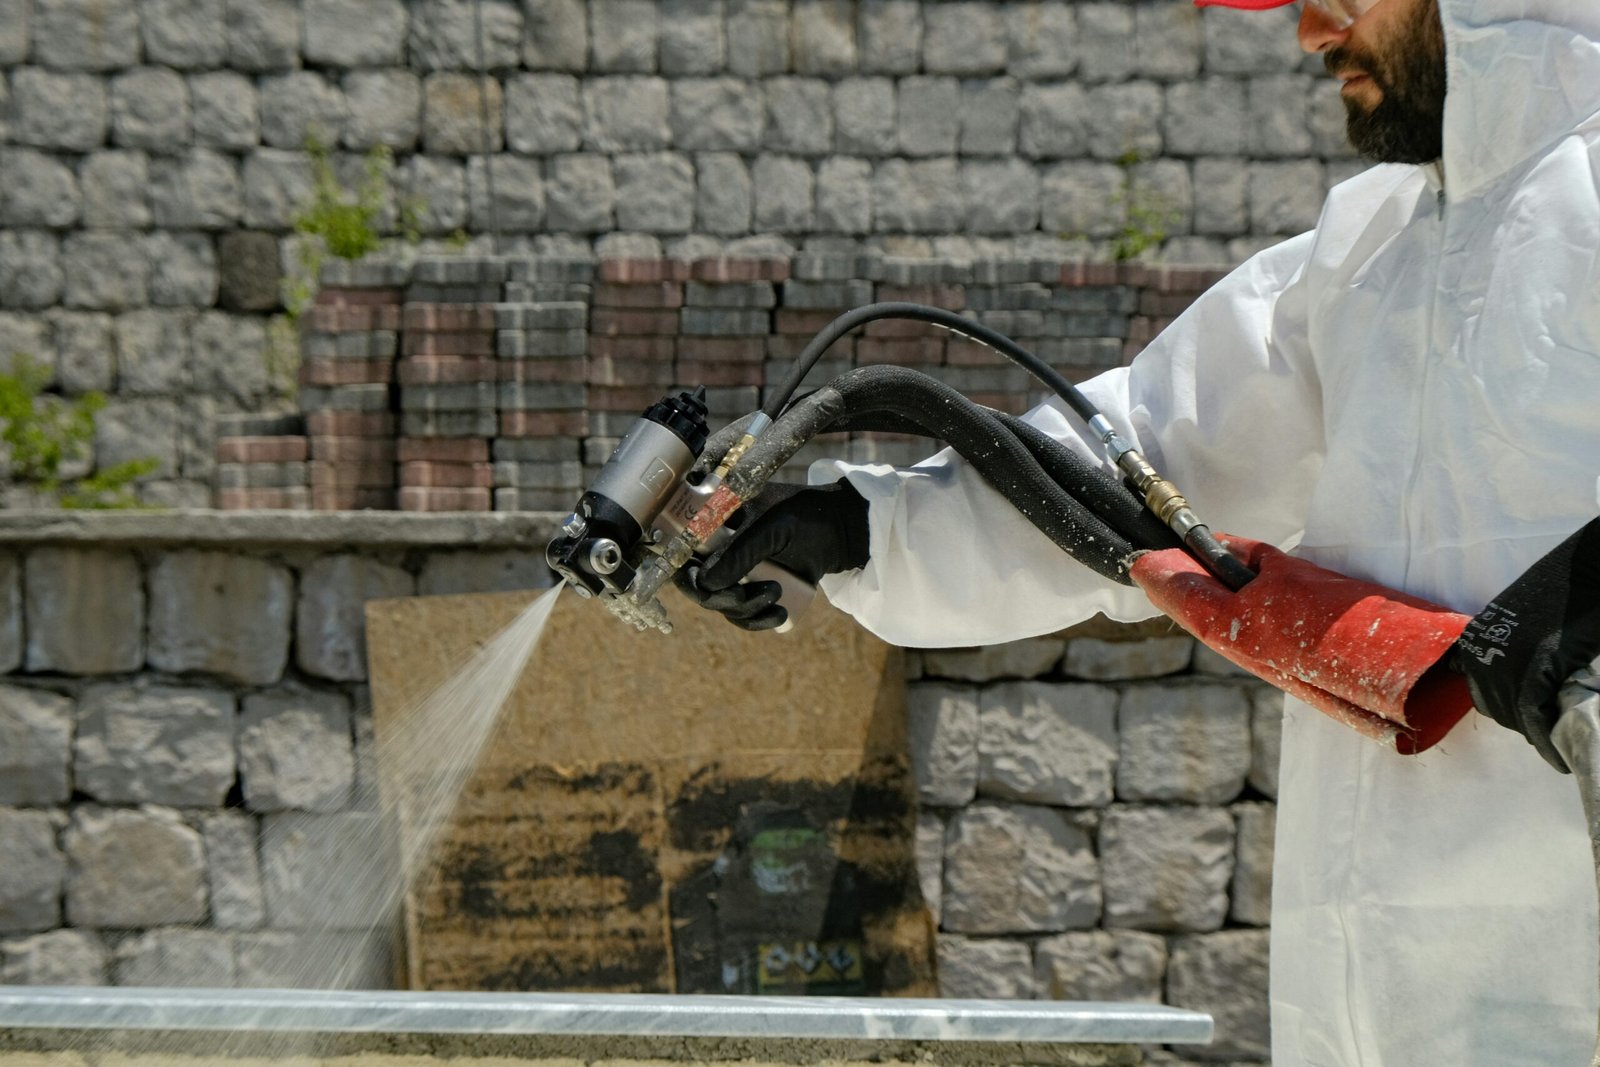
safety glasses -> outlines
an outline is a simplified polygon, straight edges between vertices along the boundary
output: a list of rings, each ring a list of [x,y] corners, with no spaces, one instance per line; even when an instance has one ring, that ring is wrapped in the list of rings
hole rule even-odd
[[[1382,0],[1303,0],[1306,6],[1316,11],[1339,30],[1347,29],[1362,15],[1378,4]],[[1196,6],[1223,6],[1247,10],[1265,10],[1285,6],[1295,0],[1194,0]]]

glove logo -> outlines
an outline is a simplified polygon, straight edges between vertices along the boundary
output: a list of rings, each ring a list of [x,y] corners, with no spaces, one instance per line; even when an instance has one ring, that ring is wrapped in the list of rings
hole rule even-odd
[[[1473,656],[1483,665],[1491,665],[1496,658],[1505,655],[1504,649],[1498,648],[1492,648]]]

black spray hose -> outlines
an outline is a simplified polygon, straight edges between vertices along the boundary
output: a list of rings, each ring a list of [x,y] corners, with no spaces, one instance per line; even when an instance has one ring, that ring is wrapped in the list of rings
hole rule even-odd
[[[1021,365],[1054,391],[1088,426],[1150,511],[1182,538],[1184,545],[1223,583],[1235,591],[1254,578],[1254,573],[1221,545],[1197,517],[1174,485],[1159,474],[1138,451],[1124,442],[1101,412],[1068,380],[1048,364],[1002,334],[963,315],[943,309],[910,303],[886,302],[862,307],[841,315],[816,335],[797,357],[790,373],[763,405],[761,415],[770,421],[778,418],[809,371],[830,345],[857,327],[876,320],[891,318],[923,321],[987,345]],[[943,436],[937,428],[930,428],[935,436]]]
[[[1072,557],[1109,580],[1129,585],[1128,568],[1137,549],[1147,546],[1133,544],[1062,487],[999,417],[937,380],[912,369],[894,366],[873,366],[850,371],[791,407],[746,453],[728,475],[727,487],[743,499],[751,498],[805,442],[843,420],[882,413],[942,437],[1035,526]]]

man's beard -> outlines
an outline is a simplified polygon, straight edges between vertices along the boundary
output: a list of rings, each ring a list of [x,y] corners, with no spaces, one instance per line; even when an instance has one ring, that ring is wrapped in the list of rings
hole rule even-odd
[[[1325,65],[1333,74],[1350,68],[1368,74],[1382,94],[1379,104],[1369,109],[1350,96],[1345,96],[1348,139],[1361,156],[1378,163],[1429,163],[1441,157],[1446,71],[1444,42],[1437,2],[1418,3],[1412,17],[1388,47],[1363,54],[1341,47],[1325,52]]]

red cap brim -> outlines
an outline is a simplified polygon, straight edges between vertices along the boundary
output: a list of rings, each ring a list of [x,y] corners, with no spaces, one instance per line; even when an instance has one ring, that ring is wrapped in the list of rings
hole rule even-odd
[[[1295,0],[1194,0],[1195,6],[1199,7],[1212,6],[1221,6],[1246,10],[1267,10],[1286,6]]]

